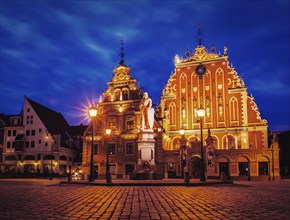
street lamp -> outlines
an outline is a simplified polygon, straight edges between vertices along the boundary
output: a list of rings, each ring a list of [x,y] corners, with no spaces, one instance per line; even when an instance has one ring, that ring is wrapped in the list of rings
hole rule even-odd
[[[186,158],[185,161],[185,165],[184,163],[184,149],[186,145],[187,140],[186,139],[184,135],[185,132],[184,129],[180,129],[179,134],[180,132],[181,137],[180,144],[180,148],[181,154],[180,152],[181,164],[181,170],[182,178],[184,178],[184,183],[187,184],[189,183],[189,175],[187,166],[186,162]],[[186,165],[186,170],[185,172],[185,167]]]
[[[94,106],[93,104],[88,110],[89,117],[92,119],[92,135],[91,152],[90,169],[89,183],[90,182],[94,181],[94,119],[96,118],[97,114],[97,110]]]
[[[180,156],[181,160],[180,158],[181,162],[181,175],[183,179],[184,177],[184,170],[183,155],[183,149],[186,141],[184,135],[185,132],[184,129],[180,129],[179,134],[180,132],[181,137],[180,142]]]
[[[109,147],[107,143],[107,153],[106,157],[107,155],[106,162],[106,181],[107,185],[108,183],[112,183],[111,175],[110,171],[109,162]],[[107,136],[109,136],[111,133],[111,129],[106,129],[106,131],[105,131]]]
[[[203,140],[203,136],[202,131],[203,131],[202,124],[202,119],[205,115],[205,110],[201,108],[199,110],[198,108],[197,114],[199,118],[200,124],[200,129],[201,139],[200,144],[201,158],[200,175],[200,181],[206,181],[205,175],[204,158]]]

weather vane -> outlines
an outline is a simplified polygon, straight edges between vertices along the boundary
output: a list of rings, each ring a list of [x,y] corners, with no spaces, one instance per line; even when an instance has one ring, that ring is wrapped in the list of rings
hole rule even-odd
[[[123,63],[124,61],[124,55],[125,57],[124,48],[124,42],[122,37],[120,41],[121,41],[121,46],[120,51],[121,51],[119,55],[121,58],[121,62],[119,63]]]
[[[204,38],[203,40],[203,35],[201,29],[202,25],[200,24],[198,24],[198,29],[197,40],[196,40],[199,46],[201,46],[203,42]]]

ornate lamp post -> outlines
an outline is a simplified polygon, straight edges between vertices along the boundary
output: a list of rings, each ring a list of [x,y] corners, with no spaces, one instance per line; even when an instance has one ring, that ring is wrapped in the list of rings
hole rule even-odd
[[[179,134],[180,132],[181,137],[180,144],[180,149],[181,153],[180,151],[181,165],[181,175],[183,179],[184,177],[184,170],[183,155],[183,150],[186,140],[184,136],[184,129],[180,129]]]
[[[94,106],[93,104],[88,110],[88,113],[90,117],[92,120],[92,137],[91,152],[90,167],[90,171],[89,182],[95,181],[94,180],[94,119],[96,118],[97,114],[97,110]]]
[[[109,147],[107,143],[107,153],[106,158],[107,156],[106,161],[106,181],[107,185],[108,183],[112,183],[111,175],[110,171],[109,162]],[[111,129],[106,129],[106,131],[105,131],[107,136],[109,136],[111,133]]]
[[[199,118],[200,124],[201,143],[200,145],[201,157],[200,175],[200,181],[206,181],[205,175],[204,158],[203,140],[203,135],[202,130],[203,132],[202,123],[202,119],[205,115],[205,110],[201,108],[199,110],[198,108],[197,114]]]

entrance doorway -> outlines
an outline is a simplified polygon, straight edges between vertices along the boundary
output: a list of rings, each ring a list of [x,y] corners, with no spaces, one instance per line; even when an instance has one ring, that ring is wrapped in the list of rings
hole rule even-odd
[[[219,165],[219,173],[221,177],[221,173],[224,173],[226,177],[227,176],[228,178],[229,174],[229,169],[228,162],[220,162]]]
[[[190,163],[190,174],[192,178],[200,178],[200,173],[201,159],[198,157],[195,156],[191,158]]]
[[[166,164],[168,165],[167,166],[168,178],[176,178],[176,163],[170,162]]]

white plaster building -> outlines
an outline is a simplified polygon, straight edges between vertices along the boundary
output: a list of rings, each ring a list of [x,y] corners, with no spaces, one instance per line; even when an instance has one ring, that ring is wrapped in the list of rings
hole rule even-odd
[[[70,134],[71,127],[69,125],[62,115],[62,114],[48,108],[24,96],[24,104],[23,109],[19,115],[6,115],[2,121],[5,125],[3,132],[3,150],[1,171],[7,173],[45,174],[53,173],[63,175],[68,172],[69,167],[73,167],[76,156],[78,151],[75,139]],[[73,128],[74,132],[77,130],[75,125]],[[87,126],[83,126],[85,130]]]

